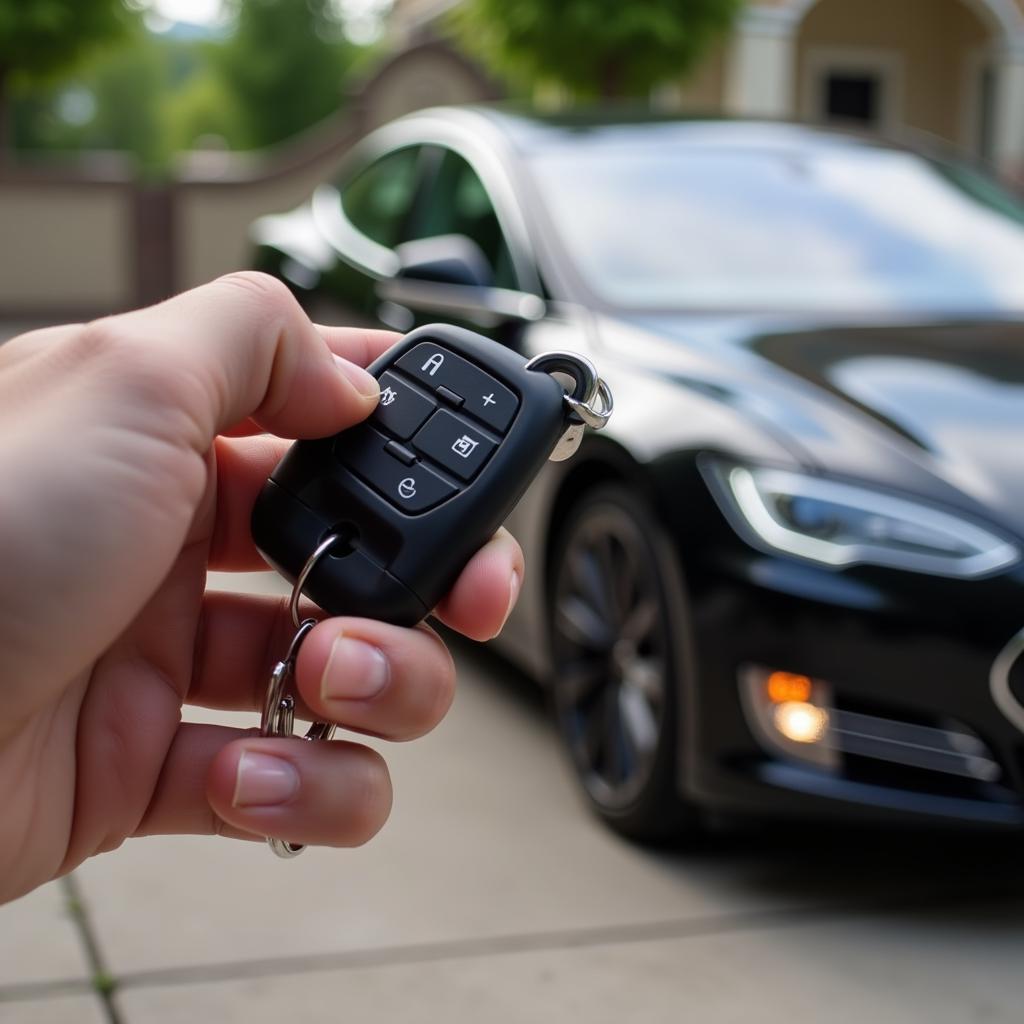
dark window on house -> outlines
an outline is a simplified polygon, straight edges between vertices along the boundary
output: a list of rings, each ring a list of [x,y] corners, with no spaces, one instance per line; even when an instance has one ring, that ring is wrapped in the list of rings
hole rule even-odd
[[[878,127],[880,123],[882,82],[878,76],[871,73],[833,72],[826,75],[824,95],[825,115],[827,121],[848,123],[866,127]]]

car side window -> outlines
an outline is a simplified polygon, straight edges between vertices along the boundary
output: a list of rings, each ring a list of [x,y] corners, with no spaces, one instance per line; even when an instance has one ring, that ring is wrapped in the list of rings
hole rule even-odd
[[[346,185],[341,186],[342,205],[346,216],[355,227],[372,240],[390,248],[405,240],[403,229],[413,203],[419,178],[420,146],[409,146],[387,154],[368,166]]]
[[[410,238],[418,239],[450,234],[460,234],[468,237],[478,245],[488,260],[494,272],[494,286],[515,289],[519,287],[508,245],[503,233],[493,204],[482,181],[466,160],[450,150],[445,150],[433,180],[410,228]]]

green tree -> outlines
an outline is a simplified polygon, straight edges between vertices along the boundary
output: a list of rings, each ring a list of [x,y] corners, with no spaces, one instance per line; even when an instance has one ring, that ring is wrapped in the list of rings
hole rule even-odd
[[[711,44],[728,29],[745,0],[524,0],[468,0],[455,14],[459,34],[486,62],[517,81],[531,85],[559,85],[577,97],[611,99],[647,96],[654,85],[690,72]]]
[[[342,88],[351,56],[351,45],[345,42],[335,0],[235,0],[237,19],[234,32],[222,48],[218,58],[223,79],[242,120],[243,145],[256,148],[273,145],[309,127],[338,108],[342,98]]]
[[[16,88],[14,97],[12,142],[17,150],[49,150],[63,153],[96,149],[125,151],[133,155],[144,174],[151,177],[162,173],[171,159],[167,109],[171,99],[176,42],[151,35],[140,24],[127,33],[123,45],[106,47],[78,63],[72,75]]]
[[[167,138],[172,152],[186,151],[214,144],[233,149],[243,148],[246,120],[239,112],[237,103],[220,74],[205,65],[194,74],[168,98],[166,109]]]
[[[10,85],[19,78],[32,78],[65,70],[92,48],[122,32],[130,21],[130,14],[121,0],[0,0],[0,153],[6,150],[9,138],[7,109]]]

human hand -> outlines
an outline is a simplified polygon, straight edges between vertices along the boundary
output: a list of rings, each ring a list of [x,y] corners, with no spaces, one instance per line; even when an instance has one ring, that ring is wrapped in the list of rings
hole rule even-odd
[[[366,365],[396,339],[386,332],[315,327],[281,284],[266,276],[234,274],[152,308],[92,323],[33,332],[0,347],[0,680],[0,806],[0,902],[17,896],[134,836],[190,832],[253,839],[269,835],[300,843],[350,847],[372,838],[390,813],[391,791],[385,762],[369,748],[349,742],[313,743],[260,737],[252,731],[180,722],[182,704],[258,711],[271,665],[285,651],[292,634],[286,601],[204,591],[206,571],[265,569],[249,535],[249,513],[262,484],[288,445],[279,438],[328,436],[369,416],[378,401],[377,384],[358,364]],[[450,706],[455,681],[452,660],[440,639],[427,626],[405,629],[359,618],[331,618],[317,625],[302,645],[295,674],[301,715],[392,740],[412,739],[435,727]],[[523,569],[519,545],[503,530],[471,560],[437,613],[450,627],[483,640],[498,633],[515,599]]]

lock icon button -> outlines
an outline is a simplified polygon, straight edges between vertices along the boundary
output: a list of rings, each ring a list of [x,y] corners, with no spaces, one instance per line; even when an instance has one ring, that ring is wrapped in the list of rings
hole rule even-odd
[[[519,406],[519,398],[498,379],[455,352],[447,351],[436,344],[425,342],[417,345],[397,359],[396,368],[427,389],[448,406],[468,414],[491,430],[502,434],[509,428]]]
[[[432,378],[444,363],[444,355],[440,353],[434,353],[425,361],[421,368],[422,371],[429,373]]]

